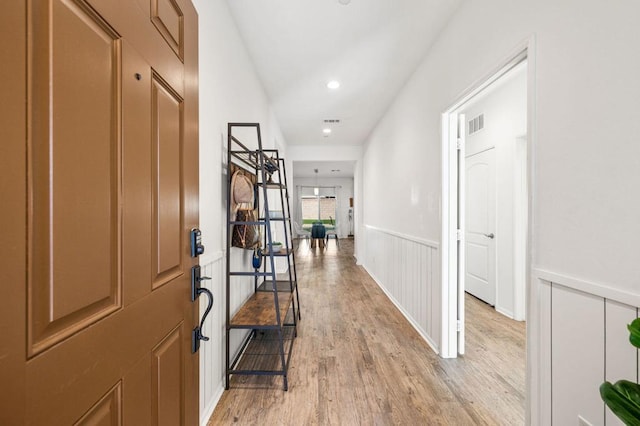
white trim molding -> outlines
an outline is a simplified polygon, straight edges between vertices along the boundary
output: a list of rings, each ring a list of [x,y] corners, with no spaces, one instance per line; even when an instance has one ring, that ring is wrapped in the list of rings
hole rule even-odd
[[[632,292],[618,289],[610,284],[598,283],[553,272],[539,268],[533,268],[533,275],[537,278],[553,284],[556,284],[606,299],[615,301],[626,305],[635,306],[640,306],[640,293]]]
[[[365,228],[372,230],[374,230],[406,240],[415,242],[435,249],[439,249],[440,244],[432,240],[425,239],[393,231],[378,227],[370,225],[365,225]]]

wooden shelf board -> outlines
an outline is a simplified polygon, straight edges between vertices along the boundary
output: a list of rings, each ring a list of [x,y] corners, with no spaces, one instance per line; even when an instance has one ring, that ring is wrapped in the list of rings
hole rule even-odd
[[[291,221],[290,220],[290,218],[274,217],[270,217],[270,221],[285,222]],[[266,219],[262,217],[259,220],[264,222]]]
[[[240,309],[234,316],[229,325],[232,327],[252,327],[277,326],[277,321],[274,296],[274,292],[256,292],[251,297]],[[279,303],[281,324],[283,324],[292,300],[292,292],[285,292],[283,293],[278,293],[278,299]]]
[[[276,284],[277,286],[278,292],[291,292],[291,285],[289,279],[286,280],[276,280]],[[258,286],[258,291],[267,292],[272,292],[271,286],[272,288],[272,280],[266,280]],[[295,289],[295,283],[294,286]]]
[[[292,249],[290,248],[282,248],[280,251],[276,252],[273,253],[274,256],[287,256],[291,254],[292,253]],[[263,256],[269,256],[270,254],[267,248],[266,250],[262,251]]]
[[[266,187],[268,189],[284,189],[287,187],[286,186],[280,183],[275,182],[271,182],[269,183],[258,183],[258,186],[262,187]]]

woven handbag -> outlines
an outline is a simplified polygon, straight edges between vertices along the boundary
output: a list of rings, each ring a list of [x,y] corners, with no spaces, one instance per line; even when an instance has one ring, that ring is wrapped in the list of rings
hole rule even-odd
[[[240,204],[248,205],[253,207],[255,198],[254,193],[254,187],[250,178],[242,170],[238,170],[233,174],[231,182],[231,191],[230,189],[231,204],[234,211],[238,209]]]

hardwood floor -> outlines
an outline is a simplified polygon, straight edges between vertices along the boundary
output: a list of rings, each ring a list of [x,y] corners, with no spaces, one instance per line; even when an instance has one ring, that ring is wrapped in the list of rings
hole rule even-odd
[[[525,324],[509,320],[472,296],[467,296],[467,345],[466,356],[445,361],[435,354],[361,267],[354,264],[352,239],[341,239],[339,250],[332,241],[326,250],[310,249],[304,241],[296,254],[302,312],[289,371],[289,391],[283,392],[281,377],[241,376],[232,378],[230,390],[224,393],[208,424],[323,425],[524,425],[525,353]]]

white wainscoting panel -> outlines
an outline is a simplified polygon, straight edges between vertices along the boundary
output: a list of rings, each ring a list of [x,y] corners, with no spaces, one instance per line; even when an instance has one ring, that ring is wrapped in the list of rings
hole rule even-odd
[[[203,327],[203,334],[211,339],[206,342],[202,342],[199,353],[200,359],[200,425],[205,426],[208,421],[224,391],[225,377],[225,347],[226,327],[225,322],[226,290],[226,258],[224,252],[218,252],[201,258],[202,275],[212,278],[201,283],[214,294],[214,304],[212,310]],[[253,293],[253,277],[233,277],[231,283],[233,290],[230,296],[230,315],[233,316],[242,305]],[[232,248],[231,259],[231,271],[250,270],[253,251]],[[238,351],[245,335],[240,330],[231,334],[230,345],[232,357]],[[205,296],[200,296],[200,315],[204,313],[207,301]]]
[[[203,334],[211,339],[206,342],[201,342],[199,353],[200,361],[200,406],[200,425],[205,426],[214,410],[216,405],[224,390],[224,374],[225,362],[224,358],[225,330],[225,304],[224,257],[222,253],[204,259],[209,262],[201,265],[201,275],[212,279],[203,281],[202,285],[211,291],[214,297],[214,303],[211,311],[203,327]],[[207,305],[206,295],[201,295],[200,300],[200,315],[203,315]]]
[[[629,343],[626,325],[638,316],[638,308],[633,304],[638,301],[638,296],[613,290],[611,286],[576,279],[534,268],[532,282],[539,285],[539,318],[530,320],[537,321],[539,342],[528,341],[541,347],[536,353],[539,358],[539,375],[538,412],[532,414],[532,419],[538,420],[540,424],[558,426],[578,424],[578,415],[593,425],[623,425],[605,406],[599,395],[599,386],[605,380],[613,382],[622,379],[637,381],[639,368],[638,351]],[[548,348],[551,356],[547,357]]]
[[[531,349],[537,350],[539,374],[537,394],[539,407],[539,411],[532,413],[531,425],[551,425],[552,389],[551,361],[552,361],[551,341],[552,331],[552,286],[550,282],[532,280],[539,284],[538,295],[538,310],[534,315],[538,315],[539,322],[531,321],[538,326],[537,334],[538,346]],[[527,329],[531,332],[534,328],[534,324],[529,324]],[[528,362],[535,362],[535,359]]]
[[[599,395],[599,387],[604,377],[604,303],[601,298],[566,287],[553,285],[552,295],[552,393],[553,397],[552,420],[554,425],[569,425],[578,424],[578,414],[593,425],[601,425],[604,421],[604,406]]]
[[[366,238],[366,253],[363,265],[367,271],[391,300],[433,349],[439,353],[441,310],[441,296],[439,274],[439,249],[437,243],[411,237],[370,226],[365,226]]]

